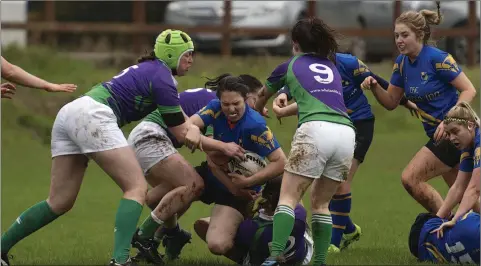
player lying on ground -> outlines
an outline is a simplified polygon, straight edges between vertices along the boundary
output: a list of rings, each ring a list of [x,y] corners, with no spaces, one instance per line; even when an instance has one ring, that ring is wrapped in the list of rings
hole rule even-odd
[[[144,258],[151,263],[160,263],[161,258],[156,250],[162,240],[168,259],[175,259],[179,256],[183,246],[191,240],[191,234],[184,230],[180,230],[176,219],[187,210],[193,200],[199,197],[204,187],[203,181],[191,165],[175,149],[182,147],[167,129],[159,113],[155,111],[147,116],[139,125],[133,129],[129,136],[129,141],[136,152],[137,157],[149,183],[152,187],[147,196],[147,205],[155,208],[167,192],[177,189],[181,183],[191,183],[190,187],[195,188],[191,195],[194,198],[184,199],[184,208],[178,213],[165,221],[164,226],[160,226],[150,215],[141,225],[134,237],[133,244],[139,250],[139,254],[134,258],[139,260]],[[203,88],[187,90],[179,94],[181,106],[188,117],[193,115],[208,104],[212,99],[216,99],[215,86],[210,89]],[[238,157],[243,156],[243,149],[235,143],[221,143],[220,149],[225,149],[220,155],[228,159],[233,155]],[[257,91],[262,85],[255,77],[248,75],[240,75],[244,83],[252,90]],[[212,128],[208,126],[205,136],[212,136]]]
[[[262,197],[258,199],[259,209],[253,218],[248,218],[241,223],[236,234],[234,248],[237,254],[243,254],[243,265],[260,265],[269,255],[269,246],[272,241],[273,227],[273,216],[279,199],[282,177],[278,176],[268,181],[262,191]],[[313,245],[306,219],[307,214],[305,209],[301,204],[297,204],[295,210],[295,222],[294,227],[288,241],[286,263],[290,265],[297,264],[301,264],[305,265],[309,263],[312,257]],[[196,221],[194,225],[194,229],[199,237],[205,241],[207,231],[210,221],[210,216]]]
[[[194,47],[190,37],[184,32],[173,30],[165,30],[157,37],[155,47],[151,57],[139,59],[140,63],[126,69],[108,81],[95,86],[83,96],[63,106],[58,113],[52,129],[52,163],[50,192],[47,200],[38,203],[22,213],[15,223],[2,235],[1,243],[2,261],[8,264],[7,253],[17,242],[63,215],[73,207],[81,185],[90,157],[117,183],[124,193],[117,211],[114,234],[115,238],[113,255],[109,265],[136,265],[129,258],[130,245],[147,193],[147,184],[133,150],[129,145],[120,128],[133,121],[138,121],[156,109],[161,113],[166,124],[179,142],[183,142],[189,123],[186,122],[180,106],[174,75],[184,76],[193,63],[192,55]],[[172,57],[177,58],[173,62]]]
[[[451,55],[428,44],[430,40],[430,25],[441,23],[441,17],[439,3],[437,12],[427,10],[403,12],[396,20],[395,27],[395,41],[400,53],[394,65],[392,77],[387,91],[381,88],[376,80],[371,77],[367,77],[361,86],[365,89],[370,89],[380,104],[389,110],[396,109],[403,95],[418,106],[417,115],[421,120],[429,140],[412,159],[402,172],[401,180],[408,193],[429,212],[436,214],[443,203],[443,198],[427,181],[441,174],[449,187],[454,183],[458,170],[460,152],[446,137],[445,127],[442,120],[448,111],[458,102],[464,101],[471,102],[476,93],[474,86],[457,64]]]
[[[438,238],[436,234],[429,233],[441,225],[445,220],[438,217],[430,213],[423,213],[419,214],[411,228],[409,236],[409,247],[411,254],[421,261],[427,261],[437,263],[460,263],[465,264],[467,263],[480,265],[480,218],[479,213],[471,212],[466,214],[451,228],[447,229],[443,236]]]
[[[77,86],[73,84],[56,84],[48,82],[33,75],[27,72],[18,66],[13,64],[12,64],[2,57],[1,58],[1,77],[11,82],[27,87],[41,89],[50,92],[72,92],[76,90]],[[8,83],[2,83],[1,86],[1,97],[10,99],[15,94],[16,88],[14,84]]]
[[[211,84],[217,86],[217,95],[219,99],[213,100],[197,114],[191,117],[190,121],[201,129],[208,126],[212,126],[214,130],[214,138],[227,143],[232,142],[238,143],[247,151],[269,160],[266,167],[248,177],[232,173],[228,175],[224,168],[228,161],[223,158],[209,154],[210,163],[206,162],[195,168],[204,179],[205,186],[201,201],[207,204],[215,203],[211,214],[210,225],[206,234],[206,240],[209,250],[216,255],[226,255],[238,262],[242,261],[242,254],[235,254],[234,245],[234,237],[239,225],[252,207],[253,198],[250,190],[259,191],[261,185],[270,179],[281,174],[286,161],[286,157],[274,135],[267,126],[264,118],[245,102],[251,100],[253,105],[257,100],[259,88],[252,90],[243,83],[241,78],[228,75],[222,75],[214,80]],[[185,144],[192,148],[199,147],[200,141],[200,134],[189,135],[190,131],[187,135]]]
[[[444,119],[445,128],[450,140],[456,147],[462,151],[460,162],[459,172],[455,182],[450,189],[446,198],[437,214],[438,217],[449,219],[452,209],[459,203],[459,207],[454,216],[451,220],[443,224],[436,231],[440,237],[443,233],[443,228],[454,226],[457,221],[471,209],[479,214],[480,180],[480,134],[479,129],[480,123],[480,119],[470,105],[463,101],[452,108],[448,113]]]
[[[343,90],[340,73],[330,59],[334,57],[338,47],[333,31],[321,20],[317,18],[299,20],[292,29],[293,52],[294,56],[277,67],[268,79],[262,91],[256,106],[256,110],[262,110],[268,99],[283,87],[286,86],[298,105],[298,127],[292,141],[290,154],[284,172],[280,198],[274,217],[274,223],[272,248],[270,256],[262,265],[277,265],[283,261],[285,255],[285,247],[294,224],[294,208],[311,185],[312,228],[314,241],[314,265],[319,266],[325,264],[332,233],[332,221],[329,209],[329,202],[338,189],[340,183],[347,179],[354,152],[355,140],[354,126],[347,112],[343,97]]]
[[[373,76],[384,89],[388,88],[389,83],[380,77],[371,72],[369,68],[360,60],[356,57],[348,54],[336,53],[334,61],[342,79],[344,102],[348,110],[349,116],[353,122],[356,129],[356,145],[351,167],[346,182],[342,182],[329,205],[333,224],[333,228],[329,252],[337,253],[346,248],[353,242],[359,240],[361,233],[361,228],[352,221],[350,217],[352,196],[351,193],[351,184],[354,176],[360,165],[364,160],[373,138],[375,118],[367,99],[360,86],[366,77]],[[276,114],[278,119],[292,115],[297,115],[297,103],[287,104],[292,98],[289,94],[289,89],[283,88],[273,102],[273,110]],[[403,103],[408,108],[412,104],[403,97]]]

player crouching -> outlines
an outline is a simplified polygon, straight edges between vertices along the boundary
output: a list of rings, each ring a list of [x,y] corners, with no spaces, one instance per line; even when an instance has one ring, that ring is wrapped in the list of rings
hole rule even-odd
[[[269,247],[272,241],[273,229],[273,218],[279,197],[282,178],[279,176],[268,181],[265,186],[262,192],[262,196],[259,200],[259,208],[254,218],[248,218],[241,223],[236,234],[234,248],[224,256],[234,261],[240,263],[235,257],[230,257],[229,254],[242,254],[243,260],[243,265],[259,265],[269,257]],[[307,214],[305,208],[299,203],[295,209],[295,221],[294,228],[289,238],[286,248],[285,256],[286,264],[290,265],[301,264],[306,265],[310,262],[313,252],[313,243],[306,221]],[[210,221],[210,216],[196,221],[194,225],[194,229],[199,237],[205,241]]]
[[[442,223],[446,221],[430,213],[423,213],[419,214],[411,228],[409,239],[409,248],[411,253],[421,261],[428,261],[436,263],[449,263],[447,262],[467,264],[465,263],[480,264],[480,217],[478,213],[470,212],[461,219],[451,228],[445,231],[444,235],[440,238],[432,231],[439,227]]]

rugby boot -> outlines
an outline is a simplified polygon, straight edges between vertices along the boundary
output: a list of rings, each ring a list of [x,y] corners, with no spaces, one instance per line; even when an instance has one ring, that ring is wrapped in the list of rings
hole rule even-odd
[[[278,266],[285,262],[285,258],[281,255],[280,255],[276,257],[271,256],[266,259],[261,266]]]
[[[147,239],[141,239],[138,234],[138,230],[137,230],[134,235],[131,243],[133,247],[134,247],[138,250],[141,255],[138,258],[142,258],[146,260],[148,262],[157,265],[164,265],[164,263],[162,257],[158,252],[156,244],[152,243],[154,241]]]
[[[118,263],[114,260],[116,259],[111,259],[110,263],[109,261],[109,266],[138,266],[138,264],[133,261],[129,258],[125,263],[121,264],[122,263]]]
[[[1,256],[1,266],[10,266],[8,254],[6,253],[2,253]]]
[[[133,257],[132,258],[133,261],[138,262],[147,261],[147,258],[142,255],[144,254],[140,251],[138,251],[136,255]],[[151,246],[156,250],[158,250],[158,248],[160,245],[160,240],[159,240],[155,238],[153,239],[146,240],[149,241]],[[165,257],[163,255],[159,253],[159,254],[161,258]]]
[[[178,258],[183,248],[187,243],[191,243],[191,239],[192,237],[190,233],[182,229],[179,230],[179,231],[174,234],[170,235],[164,235],[162,242],[163,245],[165,249],[165,254],[169,260],[174,260]]]
[[[354,224],[355,228],[355,231],[349,234],[343,234],[342,239],[340,245],[340,249],[342,250],[346,248],[351,244],[359,240],[362,234],[361,227],[356,224]]]
[[[328,253],[332,253],[330,254],[336,253],[340,253],[340,248],[339,248],[336,246],[332,244],[330,244],[330,246],[328,248]]]

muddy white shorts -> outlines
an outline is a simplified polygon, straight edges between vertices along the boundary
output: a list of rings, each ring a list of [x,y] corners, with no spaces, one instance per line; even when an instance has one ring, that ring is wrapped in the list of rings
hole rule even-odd
[[[146,121],[142,121],[133,129],[129,135],[128,140],[129,145],[131,145],[135,152],[140,165],[145,176],[154,165],[177,152],[177,150],[168,136],[166,130],[156,123]]]
[[[355,133],[354,129],[346,125],[336,123],[321,121],[310,121],[302,124],[296,131],[291,144],[291,149],[285,169],[287,172],[311,178],[319,178],[322,176],[341,182],[346,180],[352,161],[355,145]]]
[[[126,138],[117,123],[117,119],[111,108],[94,100],[88,96],[84,96],[67,104],[60,109],[57,115],[52,129],[51,144],[51,149],[52,157],[63,155],[78,154],[86,154],[114,149],[128,146]]]

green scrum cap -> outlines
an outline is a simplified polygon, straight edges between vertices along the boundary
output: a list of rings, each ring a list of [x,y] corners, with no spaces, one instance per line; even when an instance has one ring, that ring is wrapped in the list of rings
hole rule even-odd
[[[184,53],[189,52],[194,50],[194,45],[189,35],[184,32],[179,30],[175,30],[167,29],[160,33],[156,39],[154,50],[155,56],[166,63],[170,69],[176,70],[178,66],[180,59]]]

